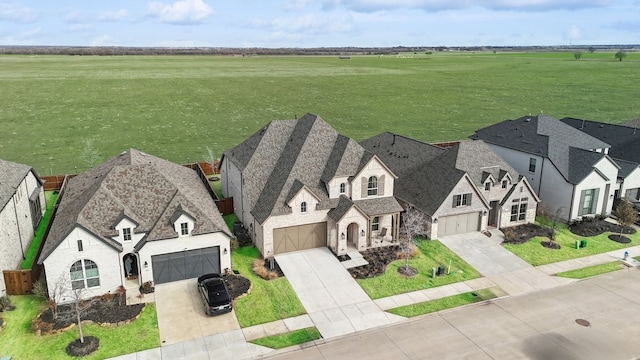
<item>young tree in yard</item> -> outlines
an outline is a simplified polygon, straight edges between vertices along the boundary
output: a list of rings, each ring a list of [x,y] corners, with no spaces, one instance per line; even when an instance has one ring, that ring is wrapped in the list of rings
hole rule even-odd
[[[614,57],[620,61],[627,56],[627,53],[622,50],[619,50],[619,51],[615,53]]]
[[[638,221],[638,211],[634,207],[630,201],[623,199],[618,206],[614,212],[618,222],[621,227],[619,236],[622,238],[623,230],[628,227],[632,224]]]
[[[78,289],[74,289],[70,291],[70,295],[72,302],[73,315],[75,316],[76,323],[78,327],[79,333],[79,338],[81,343],[84,343],[84,337],[82,325],[82,318],[88,314],[91,310],[90,302],[82,299],[88,289],[84,288],[80,288]]]
[[[98,164],[101,160],[101,156],[97,150],[93,145],[93,140],[87,139],[83,141],[85,146],[82,153],[81,157],[88,167],[90,168]]]
[[[58,317],[58,305],[64,296],[67,291],[68,279],[67,274],[63,273],[58,276],[58,278],[51,284],[49,284],[51,287],[49,292],[47,294],[45,286],[44,296],[48,301],[48,306],[51,310],[53,319],[56,320]]]
[[[410,276],[410,275],[414,275],[416,270],[409,267],[409,260],[414,249],[417,236],[423,233],[425,220],[423,214],[412,206],[410,204],[405,210],[405,211],[402,215],[402,223],[400,227],[400,244],[403,255],[405,259],[405,264],[403,274]]]
[[[580,51],[576,51],[575,53],[574,51],[574,56],[575,60],[580,60],[581,56],[582,56],[582,52]]]

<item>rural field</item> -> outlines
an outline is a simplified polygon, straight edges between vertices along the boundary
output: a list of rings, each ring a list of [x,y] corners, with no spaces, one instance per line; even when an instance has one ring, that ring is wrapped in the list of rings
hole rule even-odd
[[[343,134],[359,141],[387,130],[430,142],[464,139],[476,129],[503,120],[541,112],[559,118],[567,116],[614,123],[640,118],[640,53],[631,53],[620,63],[612,53],[583,53],[581,61],[576,61],[572,53],[447,53],[405,54],[401,56],[353,56],[347,60],[335,56],[245,57],[201,56],[48,56],[0,55],[0,158],[32,165],[42,175],[80,172],[87,169],[97,157],[86,158],[87,141],[96,149],[92,153],[104,160],[132,147],[180,163],[210,160],[209,149],[215,158],[272,120],[300,117],[308,112],[319,115]]]

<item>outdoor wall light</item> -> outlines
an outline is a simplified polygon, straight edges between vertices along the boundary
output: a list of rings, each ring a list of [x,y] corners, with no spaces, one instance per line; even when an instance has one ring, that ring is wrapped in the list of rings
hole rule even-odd
[[[365,231],[363,230],[361,230],[361,236],[364,237],[365,235]]]
[[[486,216],[487,215],[487,211],[485,209],[483,212],[483,216]]]
[[[434,218],[433,221],[434,224],[437,224],[438,223],[438,219],[436,218]]]
[[[146,260],[144,263],[144,267],[147,268],[148,268],[148,263]]]
[[[224,248],[224,251],[223,251],[225,255],[229,252],[228,251],[227,248]]]
[[[344,240],[345,238],[345,233],[343,233],[345,232],[341,233],[341,239]]]

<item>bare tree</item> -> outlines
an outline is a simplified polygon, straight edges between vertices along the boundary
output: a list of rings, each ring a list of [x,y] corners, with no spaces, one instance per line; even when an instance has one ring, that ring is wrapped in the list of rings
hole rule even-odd
[[[623,198],[622,200],[614,212],[614,216],[615,215],[620,226],[620,232],[619,236],[622,237],[623,232],[624,228],[628,227],[632,224],[638,221],[638,211],[634,207],[631,202]]]
[[[400,227],[400,244],[403,256],[405,259],[405,267],[404,265],[405,274],[409,274],[409,259],[410,259],[415,246],[415,242],[418,236],[419,235],[424,233],[425,216],[411,205],[409,205],[405,210],[405,211],[402,215],[402,223]]]
[[[97,150],[93,145],[93,140],[87,139],[83,141],[85,146],[81,155],[81,159],[85,162],[88,167],[91,168],[96,165],[101,161],[101,156]]]
[[[66,294],[68,285],[69,285],[68,276],[66,273],[61,273],[55,281],[55,282],[49,284],[50,288],[48,294],[48,306],[51,310],[53,319],[56,320],[58,317],[58,304]]]
[[[79,331],[80,342],[84,344],[84,337],[82,325],[82,320],[84,316],[91,312],[91,302],[83,299],[83,298],[87,291],[87,289],[83,287],[83,288],[74,289],[70,290],[71,303],[74,317]]]

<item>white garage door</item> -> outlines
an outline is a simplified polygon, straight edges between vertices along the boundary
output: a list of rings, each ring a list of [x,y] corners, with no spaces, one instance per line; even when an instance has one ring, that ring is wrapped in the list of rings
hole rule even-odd
[[[274,254],[279,254],[288,252],[326,246],[327,244],[327,230],[326,223],[314,223],[316,224],[311,224],[274,229],[273,232],[274,250]]]
[[[218,246],[206,248],[179,252],[152,256],[152,260],[153,276],[155,284],[159,284],[174,281],[195,278],[208,273],[220,273],[220,248]]]
[[[438,219],[438,237],[460,234],[477,231],[480,229],[480,212],[469,213],[442,217]]]

